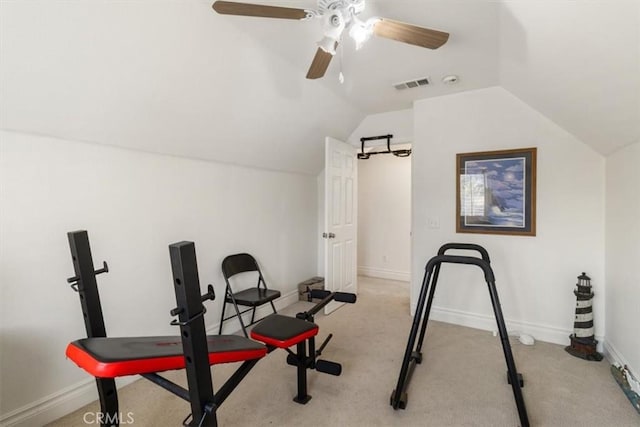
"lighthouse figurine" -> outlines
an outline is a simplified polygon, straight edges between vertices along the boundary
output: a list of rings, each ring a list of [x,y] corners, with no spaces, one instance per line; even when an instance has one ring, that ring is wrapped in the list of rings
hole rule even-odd
[[[570,336],[571,344],[564,349],[571,355],[590,361],[601,361],[604,356],[596,351],[597,341],[594,336],[594,328],[592,304],[593,294],[590,282],[591,279],[583,272],[578,278],[577,288],[573,291],[576,296],[576,304],[574,326],[574,333]]]

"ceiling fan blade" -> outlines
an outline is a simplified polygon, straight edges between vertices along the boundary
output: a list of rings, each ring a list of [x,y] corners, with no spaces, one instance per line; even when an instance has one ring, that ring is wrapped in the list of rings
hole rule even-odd
[[[316,79],[320,78],[324,76],[333,56],[322,49],[318,48],[311,65],[308,71],[306,78],[309,79]]]
[[[431,49],[436,49],[446,43],[449,37],[449,33],[439,31],[425,28],[387,19],[382,19],[375,24],[373,31],[375,35],[386,38]]]
[[[249,16],[288,19],[294,19],[299,20],[307,17],[307,12],[303,9],[292,8],[254,4],[223,1],[215,1],[212,6],[216,13],[223,14]]]

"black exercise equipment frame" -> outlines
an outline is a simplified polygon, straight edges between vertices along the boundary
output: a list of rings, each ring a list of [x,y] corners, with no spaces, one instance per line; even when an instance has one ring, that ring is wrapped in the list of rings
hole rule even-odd
[[[405,149],[391,150],[391,138],[393,138],[393,134],[390,134],[377,136],[360,138],[361,144],[361,152],[357,153],[357,158],[364,160],[369,159],[371,155],[384,154],[392,154],[397,157],[407,157],[411,155],[413,149]],[[386,138],[386,143],[387,151],[379,151],[365,152],[365,142],[370,141],[377,140],[381,140]]]
[[[311,398],[307,390],[307,370],[310,369],[336,376],[341,375],[341,365],[335,362],[318,359],[322,352],[334,335],[330,334],[325,339],[317,350],[315,344],[315,336],[308,339],[297,344],[295,353],[289,349],[284,349],[289,353],[287,357],[287,364],[297,367],[297,393],[293,400],[298,403],[302,404],[306,404]],[[355,303],[357,299],[357,295],[350,293],[338,292],[334,292],[326,290],[309,290],[310,298],[322,299],[308,311],[296,313],[296,318],[314,323],[314,318],[317,313],[333,300],[345,303]],[[269,352],[275,350],[276,347],[268,346]]]
[[[523,384],[522,377],[517,371],[510,344],[495,284],[495,277],[491,267],[488,252],[481,246],[473,244],[455,243],[447,243],[440,248],[437,255],[429,260],[425,268],[425,273],[414,317],[397,384],[391,395],[390,404],[395,409],[405,409],[407,402],[407,388],[416,365],[422,362],[422,347],[441,265],[445,263],[474,265],[482,269],[487,283],[501,341],[508,372],[508,381],[512,388],[520,421],[522,427],[529,427],[529,421],[521,388]],[[445,255],[448,250],[467,250],[479,252],[481,258],[467,256]],[[416,346],[416,337],[418,341]]]
[[[105,261],[103,270],[94,270],[92,256],[89,243],[87,231],[68,232],[68,239],[75,273],[74,277],[69,278],[66,282],[71,283],[72,289],[78,293],[82,310],[87,338],[107,337],[99,294],[95,275],[108,272],[108,268]],[[118,399],[115,378],[95,378],[102,414],[101,425],[118,425]],[[117,422],[115,423],[105,423],[106,420]]]
[[[208,353],[207,335],[203,317],[204,311],[203,300],[214,298],[212,286],[208,287],[208,293],[201,297],[194,242],[180,242],[169,246],[174,286],[178,307],[170,311],[172,316],[178,315],[178,321],[171,324],[180,326],[181,337],[185,359],[188,390],[155,373],[140,374],[146,379],[151,381],[177,396],[190,402],[192,413],[182,422],[186,426],[217,427],[216,411],[261,358],[244,361],[214,395]],[[106,337],[106,333],[96,278],[96,274],[108,272],[108,268],[94,271],[90,246],[87,231],[68,232],[68,238],[76,276],[67,280],[79,294],[88,338]],[[117,389],[113,378],[96,378],[102,416],[100,426],[119,426],[119,421]]]
[[[179,317],[170,324],[179,326],[185,360],[188,390],[156,373],[145,373],[141,376],[184,400],[190,402],[191,413],[183,422],[184,426],[217,427],[216,411],[261,358],[244,360],[215,394],[208,357],[209,352],[204,317],[205,309],[203,304],[204,300],[215,300],[213,285],[208,285],[208,292],[201,296],[194,242],[185,241],[169,245],[173,282],[177,305],[169,314]],[[66,280],[79,295],[88,338],[107,337],[97,284],[96,275],[109,271],[105,262],[102,269],[94,270],[91,250],[87,231],[81,230],[67,233],[75,272],[75,276]],[[293,401],[304,404],[312,398],[307,391],[307,368],[339,376],[342,367],[336,363],[317,359],[332,336],[331,333],[317,351],[313,336],[297,344],[297,353],[285,348],[288,353],[287,363],[297,366],[297,394]],[[119,426],[119,419],[117,390],[114,378],[96,378],[102,416],[100,426]],[[312,290],[313,297],[323,299],[307,312],[298,313],[296,317],[313,323],[314,315],[334,299],[340,302],[355,303],[356,295],[347,293]],[[271,352],[279,347],[266,345],[267,351]]]

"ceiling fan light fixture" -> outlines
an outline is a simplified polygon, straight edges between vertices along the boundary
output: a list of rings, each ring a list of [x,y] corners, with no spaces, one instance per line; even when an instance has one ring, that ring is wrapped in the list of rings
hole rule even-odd
[[[336,51],[335,48],[338,42],[336,39],[326,36],[325,36],[317,43],[320,49],[332,55],[336,55]]]
[[[380,19],[378,18],[372,18],[364,22],[353,16],[349,32],[350,37],[355,41],[356,50],[359,50],[364,44],[370,38],[373,33],[373,28]]]
[[[333,13],[325,15],[322,22],[323,38],[318,42],[318,46],[324,51],[332,55],[336,53],[335,49],[346,26],[346,23],[341,11],[333,11]]]

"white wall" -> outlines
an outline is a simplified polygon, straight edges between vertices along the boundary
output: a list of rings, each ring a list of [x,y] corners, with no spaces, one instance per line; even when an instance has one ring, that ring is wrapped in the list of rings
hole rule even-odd
[[[228,254],[244,251],[254,254],[262,266],[268,285],[283,292],[282,302],[297,300],[296,284],[316,273],[316,182],[313,176],[260,170],[7,132],[0,134],[1,231],[0,250],[1,307],[0,322],[1,374],[0,421],[13,422],[29,415],[35,415],[27,424],[40,425],[70,410],[70,404],[83,402],[96,396],[91,378],[64,357],[66,344],[85,335],[78,298],[64,280],[73,274],[66,233],[78,229],[88,229],[96,266],[106,259],[112,271],[98,278],[108,335],[114,336],[174,334],[178,331],[169,325],[169,310],[175,306],[167,244],[182,240],[195,240],[202,288],[209,283],[215,284],[218,299],[209,305],[207,324],[212,327],[219,320],[224,284],[220,271],[221,260]]]
[[[380,135],[393,134],[392,143],[396,144],[401,143],[410,143],[413,139],[413,109],[399,110],[369,115],[364,118],[348,138],[347,142],[353,145],[360,147],[361,145],[360,138]],[[368,141],[366,147],[385,144],[385,140],[379,141]]]
[[[427,260],[435,255],[439,246],[448,242],[467,242],[480,244],[489,251],[505,318],[512,329],[533,334],[537,339],[566,344],[573,329],[576,278],[583,270],[591,277],[595,294],[594,305],[596,336],[604,335],[604,184],[605,162],[604,158],[502,88],[494,87],[485,89],[418,101],[414,104],[413,185],[412,301],[414,309]],[[538,146],[537,179],[537,237],[455,234],[456,153],[504,149]],[[444,266],[436,295],[434,318],[486,329],[496,329],[489,297],[480,270],[467,266]],[[439,228],[429,228],[428,220],[439,222]]]
[[[411,198],[411,157],[398,157],[388,154],[386,155],[375,155],[366,160],[358,160],[358,268],[359,274],[396,280],[408,281],[410,277],[410,264]]]
[[[640,224],[639,220],[640,204],[640,142],[609,155],[606,162],[606,335],[606,347],[619,362],[627,364],[637,377],[640,373],[640,336],[637,325],[640,318],[640,292],[638,268],[640,264]]]

